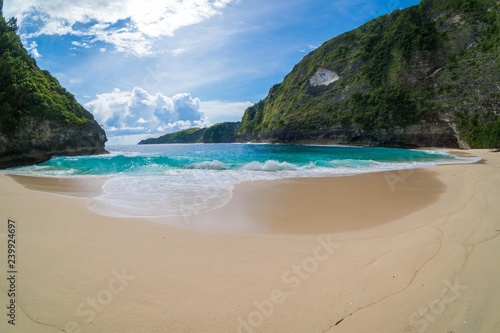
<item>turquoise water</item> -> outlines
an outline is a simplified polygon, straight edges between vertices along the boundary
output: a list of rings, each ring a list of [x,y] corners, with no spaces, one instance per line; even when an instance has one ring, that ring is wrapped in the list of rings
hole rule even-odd
[[[248,170],[268,172],[289,171],[319,171],[337,173],[352,172],[393,168],[404,168],[415,165],[431,164],[454,161],[454,157],[441,153],[399,149],[326,146],[256,145],[258,144],[195,144],[193,145],[158,145],[114,146],[108,147],[109,155],[78,157],[56,157],[45,163],[34,166],[14,169],[18,173],[61,176],[97,176],[120,175],[159,175],[175,170],[205,169],[210,170]]]
[[[327,146],[309,146],[246,144],[191,144],[189,145],[152,145],[112,146],[108,147],[109,155],[77,157],[56,157],[42,164],[8,170],[9,173],[64,177],[106,177],[103,192],[92,199],[91,208],[102,214],[116,216],[161,216],[194,214],[219,208],[230,200],[234,186],[245,181],[278,179],[294,177],[313,177],[347,175],[370,172],[416,168],[451,163],[470,163],[476,160],[451,156],[443,152],[434,152],[398,149]]]

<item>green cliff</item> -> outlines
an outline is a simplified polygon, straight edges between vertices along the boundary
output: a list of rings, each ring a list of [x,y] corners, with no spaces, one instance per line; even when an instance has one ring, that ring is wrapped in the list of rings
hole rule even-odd
[[[206,130],[206,128],[192,128],[184,130],[167,134],[157,138],[151,138],[140,141],[139,144],[159,144],[190,143],[195,143],[199,142]]]
[[[267,97],[246,110],[238,134],[238,141],[263,141],[267,142],[360,144],[408,147],[422,146],[471,147],[500,147],[499,103],[500,99],[500,31],[499,2],[495,0],[423,0],[418,5],[377,18],[356,29],[332,39],[305,57],[285,78],[283,82],[272,87]]]
[[[68,91],[61,87],[58,81],[48,71],[40,70],[35,61],[25,50],[17,33],[17,21],[13,18],[7,21],[0,14],[0,168],[36,163],[44,161],[55,155],[77,155],[105,153],[104,146],[107,139],[104,131],[95,121],[92,114],[85,110]],[[1,11],[3,1],[0,4]]]

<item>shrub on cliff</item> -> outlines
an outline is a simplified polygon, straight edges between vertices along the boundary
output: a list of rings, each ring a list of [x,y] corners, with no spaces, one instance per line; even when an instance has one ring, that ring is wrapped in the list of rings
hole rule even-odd
[[[65,90],[49,72],[40,70],[35,61],[25,50],[17,33],[17,21],[13,18],[7,21],[0,15],[0,133],[8,134],[12,133],[22,126],[27,117],[54,120],[71,125],[83,124],[93,117],[87,112],[78,103],[72,94]]]

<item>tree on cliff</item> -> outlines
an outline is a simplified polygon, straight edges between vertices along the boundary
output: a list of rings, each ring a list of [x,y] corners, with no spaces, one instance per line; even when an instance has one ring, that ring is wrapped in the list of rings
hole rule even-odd
[[[82,107],[76,100],[74,96],[61,86],[57,79],[45,70],[41,70],[37,65],[35,59],[28,54],[17,34],[18,27],[16,18],[12,18],[7,21],[0,14],[0,168],[37,163],[45,161],[55,155],[76,155],[104,153],[104,145],[107,139],[104,131],[94,119],[93,115]],[[0,0],[0,12],[4,2]]]
[[[57,120],[69,124],[83,124],[89,120],[89,116],[82,107],[78,104],[73,95],[66,91],[48,71],[43,71],[38,68],[35,60],[26,52],[16,32],[18,28],[16,19],[12,18],[7,21],[0,15],[0,133],[11,133],[21,126],[27,117],[43,118]]]

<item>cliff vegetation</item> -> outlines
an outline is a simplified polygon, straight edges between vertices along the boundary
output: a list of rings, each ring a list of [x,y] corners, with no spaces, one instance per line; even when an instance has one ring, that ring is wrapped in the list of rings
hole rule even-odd
[[[6,21],[0,14],[0,168],[44,161],[54,155],[73,155],[103,153],[106,139],[104,131],[94,120],[92,114],[87,111],[76,101],[75,97],[60,85],[57,79],[47,71],[39,69],[35,60],[26,51],[16,33],[18,28],[16,19],[12,18]],[[3,1],[0,5],[1,10]]]
[[[422,0],[418,5],[377,18],[356,29],[329,40],[298,63],[282,82],[272,87],[267,97],[246,110],[238,133],[240,141],[344,143],[397,146],[500,147],[499,103],[500,99],[500,32],[499,3],[495,0]]]
[[[158,138],[149,138],[138,143],[140,144],[162,144],[185,143],[233,143],[236,139],[236,133],[239,128],[240,124],[239,122],[225,122],[217,124],[207,128],[192,128],[164,135]]]

